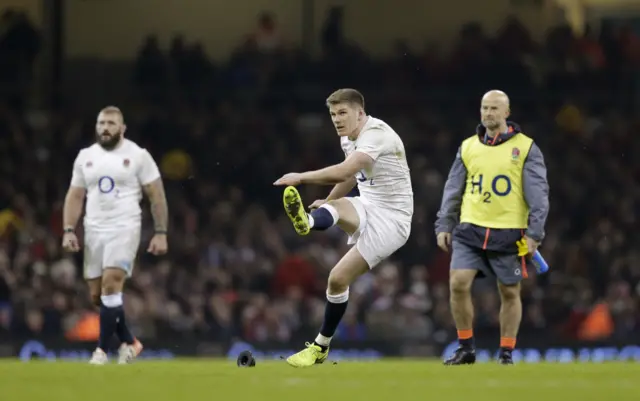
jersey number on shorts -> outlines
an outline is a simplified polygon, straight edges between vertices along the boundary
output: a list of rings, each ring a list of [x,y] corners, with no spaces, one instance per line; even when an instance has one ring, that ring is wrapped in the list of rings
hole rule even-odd
[[[491,191],[483,191],[483,174],[478,174],[477,178],[475,175],[471,177],[471,194],[477,193],[476,191],[482,195],[484,203],[491,203],[492,192],[497,196],[507,196],[511,192],[512,188],[511,181],[508,176],[504,175],[499,175],[494,178],[491,182]]]
[[[364,170],[361,170],[358,175],[356,179],[360,182],[364,182],[368,180],[368,179],[365,174]],[[372,177],[369,184],[372,186],[374,185],[374,182]]]

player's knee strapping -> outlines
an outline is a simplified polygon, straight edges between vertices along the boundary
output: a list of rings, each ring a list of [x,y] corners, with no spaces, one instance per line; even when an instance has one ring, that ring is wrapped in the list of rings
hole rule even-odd
[[[315,341],[321,345],[328,346],[332,336],[333,336],[347,308],[349,293],[348,288],[346,291],[340,294],[332,295],[327,292],[327,301],[324,319],[320,334]]]
[[[309,216],[309,222],[312,229],[317,230],[325,230],[331,227],[337,223],[339,219],[339,215],[336,208],[329,204],[324,204],[317,209],[311,212]]]

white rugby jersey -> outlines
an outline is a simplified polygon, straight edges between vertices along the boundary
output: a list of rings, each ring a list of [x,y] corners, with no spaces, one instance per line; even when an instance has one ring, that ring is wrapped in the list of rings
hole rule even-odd
[[[347,137],[341,137],[341,145],[344,152],[347,157],[354,151],[362,152],[370,156],[374,161],[372,168],[368,170],[362,170],[356,174],[360,196],[365,200],[384,208],[396,210],[412,216],[413,212],[413,194],[410,174],[403,142],[397,133],[387,124],[382,120],[369,116],[365,125],[356,140],[352,141]]]
[[[84,221],[85,229],[95,231],[108,231],[135,228],[139,228],[141,224],[141,210],[140,203],[143,194],[142,187],[161,177],[157,165],[149,152],[128,139],[124,139],[122,143],[115,149],[108,151],[96,144],[81,150],[74,163],[71,186],[85,188],[87,192],[86,209]]]

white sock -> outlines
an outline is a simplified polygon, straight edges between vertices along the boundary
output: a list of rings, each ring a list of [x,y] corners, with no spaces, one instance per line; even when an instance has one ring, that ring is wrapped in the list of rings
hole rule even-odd
[[[312,228],[314,227],[314,219],[311,214],[307,214],[309,223],[309,227]]]
[[[101,298],[102,304],[108,308],[113,308],[118,307],[123,305],[123,295],[122,293],[118,293],[116,294],[106,295],[102,295]]]
[[[328,347],[330,344],[331,338],[333,337],[326,337],[320,334],[319,333],[315,340],[316,343],[322,346]]]

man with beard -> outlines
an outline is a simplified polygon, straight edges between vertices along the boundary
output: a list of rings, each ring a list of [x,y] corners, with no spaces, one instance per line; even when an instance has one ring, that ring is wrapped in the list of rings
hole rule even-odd
[[[109,106],[100,111],[96,124],[96,143],[80,151],[74,163],[71,183],[65,199],[63,218],[64,233],[62,246],[69,252],[76,252],[81,249],[74,231],[81,214],[85,196],[87,200],[84,222],[85,241],[84,246],[84,276],[88,283],[93,302],[100,307],[100,336],[98,346],[90,359],[90,364],[101,365],[108,363],[107,353],[110,339],[116,334],[121,342],[118,362],[124,364],[132,362],[142,350],[142,344],[132,336],[127,327],[123,307],[123,288],[125,280],[131,276],[140,240],[141,220],[140,202],[143,190],[149,198],[155,231],[147,251],[155,255],[165,254],[167,250],[168,209],[162,179],[157,165],[149,152],[124,137],[126,126],[121,112],[117,107]]]
[[[481,106],[481,124],[477,126],[476,134],[463,141],[459,149],[445,185],[441,206],[435,226],[438,246],[445,251],[452,247],[450,278],[450,303],[460,345],[452,357],[445,361],[446,365],[473,364],[476,359],[473,332],[473,307],[471,299],[471,286],[476,277],[492,276],[497,278],[501,302],[499,318],[501,331],[499,363],[509,365],[513,363],[512,355],[522,315],[520,292],[520,280],[528,277],[527,266],[544,236],[544,225],[549,211],[548,186],[543,155],[532,139],[523,134],[517,124],[506,120],[510,113],[508,96],[502,91],[493,90],[483,96]]]

